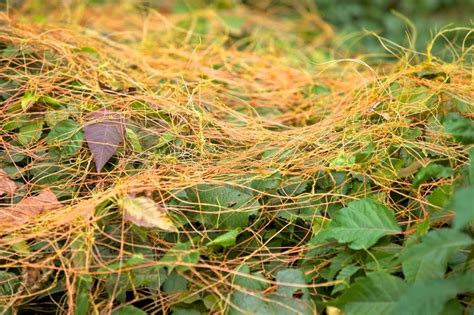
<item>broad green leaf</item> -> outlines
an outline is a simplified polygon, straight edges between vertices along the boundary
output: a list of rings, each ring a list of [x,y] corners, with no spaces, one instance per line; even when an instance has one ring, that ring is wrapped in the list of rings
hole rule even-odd
[[[444,117],[441,121],[444,127],[446,132],[452,135],[454,139],[464,144],[470,144],[474,143],[474,120],[464,117],[458,113],[450,113]]]
[[[186,242],[182,243],[177,243],[170,249],[166,253],[161,259],[160,261],[170,263],[166,265],[169,273],[171,273],[175,267],[178,271],[183,272],[189,269],[189,264],[193,265],[199,263],[199,250],[195,249],[192,249],[192,245],[191,242]],[[179,264],[183,262],[185,264]]]
[[[173,271],[168,277],[164,283],[163,286],[163,291],[168,294],[172,294],[174,293],[186,291],[188,282],[184,277],[180,275],[175,271]]]
[[[388,235],[401,233],[401,229],[397,222],[393,213],[385,206],[371,199],[367,198],[349,203],[347,207],[342,209],[337,212],[327,228],[315,236],[319,242],[334,238],[340,243],[348,243],[349,247],[356,250],[370,247],[376,243],[381,237]]]
[[[31,123],[31,119],[30,115],[12,115],[9,117],[5,117],[2,124],[1,129],[5,131],[12,131],[21,127],[27,124]]]
[[[272,314],[271,308],[264,299],[262,292],[265,287],[264,282],[253,278],[249,278],[250,274],[250,268],[246,265],[242,265],[237,270],[238,274],[234,277],[233,286],[233,292],[231,296],[228,314],[229,315],[253,314],[262,315]]]
[[[44,121],[42,120],[37,120],[30,123],[26,124],[21,127],[20,128],[17,137],[18,142],[22,145],[24,146],[28,146],[37,142],[40,138],[41,134],[43,130]]]
[[[407,285],[400,278],[381,272],[376,272],[368,275],[367,277],[359,279],[335,301],[328,303],[330,305],[335,306],[343,310],[345,315],[358,315],[375,314],[379,315],[392,314],[393,310],[406,289]]]
[[[268,296],[272,301],[267,302],[272,310],[272,314],[279,314],[283,315],[290,314],[314,314],[314,308],[309,295],[309,291],[306,287],[305,277],[303,271],[298,269],[284,269],[277,272],[276,276],[276,280],[278,287],[277,292]],[[300,298],[293,296],[298,292],[303,294]]]
[[[278,293],[287,297],[292,297],[295,292],[301,290],[305,294],[309,294],[308,289],[305,287],[306,283],[305,279],[304,274],[301,270],[297,269],[285,269],[278,271],[276,275],[276,279],[278,287],[277,291]],[[294,285],[302,285],[302,287],[298,287]]]
[[[268,176],[263,177],[257,176],[251,180],[250,186],[254,189],[260,192],[264,192],[273,191],[279,188],[282,178],[280,172],[276,172]]]
[[[465,314],[464,311],[465,309],[463,305],[456,299],[452,299],[445,304],[443,309],[440,314],[441,315],[461,315]]]
[[[429,279],[443,278],[446,271],[448,262],[452,255],[459,250],[464,248],[474,243],[474,241],[467,235],[458,231],[449,229],[432,230],[422,238],[420,243],[409,245],[402,250],[400,257],[402,264],[403,272],[407,281],[412,282]]]
[[[229,231],[221,235],[220,235],[205,245],[208,246],[221,246],[224,248],[230,247],[235,245],[237,237],[241,231],[240,229],[236,229]]]
[[[255,214],[257,209],[259,209],[259,204],[250,190],[223,184],[222,186],[206,184],[200,184],[186,190],[187,196],[194,204],[195,208],[201,212],[197,215],[197,219],[201,222],[211,227],[226,229],[235,229],[247,226],[250,215]]]
[[[451,203],[451,207],[455,212],[455,216],[453,226],[456,229],[462,229],[467,226],[474,221],[474,184],[469,187],[461,188],[455,192]]]
[[[65,110],[49,110],[45,115],[45,120],[48,126],[51,128],[55,127],[58,123],[69,118],[69,114],[70,113]]]
[[[291,177],[286,180],[283,184],[283,186],[280,190],[281,194],[287,196],[295,196],[300,194],[304,192],[307,187],[309,183],[310,182],[303,177],[301,176],[294,176],[296,177]]]
[[[118,309],[114,310],[112,313],[112,315],[146,315],[148,314],[144,311],[134,306],[130,305],[125,305],[127,306],[123,306]]]
[[[434,189],[431,193],[428,198],[428,202],[433,205],[441,209],[442,209],[448,205],[451,199],[451,198],[453,191],[453,186],[449,184],[444,184]]]
[[[47,142],[52,154],[57,155],[62,157],[66,157],[74,155],[81,149],[84,137],[80,125],[72,120],[69,119],[58,122],[52,129],[49,133],[47,138]]]
[[[431,280],[419,282],[413,284],[404,290],[393,310],[391,314],[396,315],[402,314],[405,315],[435,315],[441,313],[446,303],[457,295],[463,293],[474,292],[474,273],[468,273],[463,275],[445,279]]]
[[[417,187],[421,184],[431,179],[445,178],[449,177],[453,175],[453,173],[452,169],[439,164],[433,163],[423,168],[416,174],[412,184],[412,186],[416,188]]]
[[[133,197],[126,195],[119,200],[119,203],[124,213],[124,219],[140,226],[152,228],[158,228],[167,231],[177,231],[165,208],[161,207],[152,199],[145,197]]]

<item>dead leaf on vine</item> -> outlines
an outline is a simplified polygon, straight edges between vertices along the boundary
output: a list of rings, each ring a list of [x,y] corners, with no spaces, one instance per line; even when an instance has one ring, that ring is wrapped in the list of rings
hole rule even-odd
[[[133,223],[139,226],[157,228],[168,231],[177,231],[177,229],[168,215],[166,210],[151,199],[146,197],[138,197],[124,196],[120,201],[122,207],[124,212],[124,219]]]
[[[6,195],[5,194],[10,196],[13,195],[17,188],[17,187],[14,181],[13,181],[9,178],[8,177],[6,172],[2,170],[0,170],[0,196]]]
[[[88,118],[91,122],[87,124],[83,127],[85,139],[92,154],[98,173],[102,169],[109,159],[113,156],[117,149],[119,144],[123,141],[125,129],[125,122],[119,113],[110,111],[106,109],[104,109],[90,113]]]
[[[24,199],[17,204],[10,207],[4,209],[0,209],[0,222],[9,224],[16,223],[24,223],[33,218],[44,212],[59,208],[62,206],[60,202],[57,199],[54,193],[48,189],[44,189],[39,195],[35,196],[31,196]]]

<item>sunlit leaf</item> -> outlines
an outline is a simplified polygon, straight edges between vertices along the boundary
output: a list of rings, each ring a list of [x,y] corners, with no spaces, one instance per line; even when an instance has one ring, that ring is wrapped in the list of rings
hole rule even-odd
[[[36,95],[34,91],[30,90],[25,92],[21,99],[21,106],[24,111],[25,111],[33,104],[38,100],[39,96]]]

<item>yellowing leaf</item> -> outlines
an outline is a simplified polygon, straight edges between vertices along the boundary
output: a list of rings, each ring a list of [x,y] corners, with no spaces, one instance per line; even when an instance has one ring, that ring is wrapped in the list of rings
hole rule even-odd
[[[35,92],[30,90],[31,91],[26,91],[24,95],[22,96],[21,101],[21,106],[24,111],[25,111],[38,100],[38,96],[34,94],[36,93]]]
[[[159,206],[156,202],[149,198],[145,197],[138,197],[124,196],[120,201],[124,214],[124,219],[140,226],[146,227],[159,228],[168,231],[178,231],[169,217],[165,209]]]

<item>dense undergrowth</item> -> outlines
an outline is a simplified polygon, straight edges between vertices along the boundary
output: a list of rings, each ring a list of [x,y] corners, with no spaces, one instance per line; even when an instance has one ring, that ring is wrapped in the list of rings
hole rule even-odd
[[[188,12],[173,8],[139,8],[125,1],[113,5],[57,7],[38,17],[38,8],[30,5],[0,16],[0,134],[1,148],[0,199],[0,309],[6,314],[60,313],[89,314],[317,314],[463,314],[472,311],[474,285],[473,227],[474,159],[473,84],[472,47],[468,45],[473,29],[461,28],[443,31],[420,53],[380,38],[388,56],[354,56],[342,48],[334,30],[313,12],[301,12],[301,20],[285,20],[277,13],[254,12],[244,6],[216,6]],[[458,45],[444,44],[451,63],[429,50],[449,33],[466,39]]]

